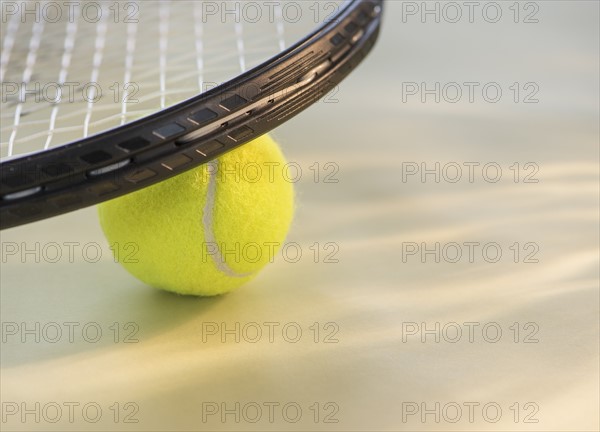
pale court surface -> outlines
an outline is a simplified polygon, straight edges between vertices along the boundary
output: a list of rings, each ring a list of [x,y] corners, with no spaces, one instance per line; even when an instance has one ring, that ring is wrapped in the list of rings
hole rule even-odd
[[[9,335],[1,347],[1,402],[79,403],[73,423],[35,423],[33,417],[10,416],[1,430],[389,430],[510,430],[537,431],[598,430],[598,211],[599,205],[598,2],[536,2],[538,23],[520,22],[534,10],[521,10],[517,24],[509,3],[502,3],[503,19],[492,25],[476,10],[473,22],[421,22],[421,15],[403,15],[403,2],[389,1],[381,40],[369,59],[334,94],[275,132],[288,158],[303,169],[297,185],[298,210],[288,241],[300,245],[303,256],[297,263],[291,249],[240,291],[214,299],[181,298],[144,287],[113,262],[92,209],[2,232],[2,242],[28,245],[75,242],[73,263],[69,262],[65,245],[59,263],[35,262],[35,255],[7,256],[0,275],[2,323],[61,324],[63,337],[51,344],[54,333],[42,334],[40,342]],[[83,418],[81,408],[87,403],[99,404],[103,414],[97,424]],[[440,82],[439,104],[431,94],[421,101],[420,83],[432,89]],[[486,84],[492,101],[495,87],[503,91],[499,103],[486,102],[481,91]],[[87,342],[81,334],[86,324],[92,339],[98,326],[104,333],[97,343]],[[409,175],[416,167],[434,170],[439,161],[439,174]],[[77,323],[73,344],[64,323]],[[454,104],[455,89],[447,83],[458,83],[463,97]],[[465,83],[476,83],[472,104]],[[422,246],[432,251],[439,242],[439,264],[435,253],[423,254]],[[479,243],[470,263],[467,244]],[[101,259],[95,261],[95,243],[101,245]],[[475,167],[473,181],[469,181],[469,164]],[[468,419],[469,404],[474,407],[473,422]],[[124,424],[126,414],[140,421]],[[457,164],[463,177],[454,183]],[[493,183],[497,166],[503,177]],[[462,257],[456,261],[456,244],[460,246]],[[526,96],[539,102],[522,103]],[[423,417],[421,409],[434,410]]]

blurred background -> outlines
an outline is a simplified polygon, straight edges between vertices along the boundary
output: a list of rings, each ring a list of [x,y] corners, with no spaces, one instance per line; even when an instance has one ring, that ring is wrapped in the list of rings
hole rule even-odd
[[[2,430],[114,430],[125,431],[252,430],[386,431],[415,430],[593,431],[599,429],[599,3],[587,1],[483,2],[387,2],[383,30],[376,48],[356,72],[320,102],[274,132],[287,157],[303,169],[296,183],[297,213],[287,241],[303,254],[283,253],[252,282],[230,294],[216,298],[186,298],[159,292],[143,285],[114,262],[92,208],[0,233],[3,250],[0,278]],[[53,244],[73,244],[74,256],[52,263],[40,253],[7,255],[9,245],[43,250]]]

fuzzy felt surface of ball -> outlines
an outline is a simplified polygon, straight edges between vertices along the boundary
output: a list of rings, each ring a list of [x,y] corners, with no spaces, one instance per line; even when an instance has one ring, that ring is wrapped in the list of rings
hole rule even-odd
[[[181,294],[204,296],[223,294],[238,287],[252,279],[262,267],[273,261],[284,242],[292,221],[294,210],[294,196],[293,183],[288,176],[287,163],[277,143],[270,136],[265,135],[206,164],[149,187],[99,205],[99,221],[117,260],[134,276],[148,285]]]

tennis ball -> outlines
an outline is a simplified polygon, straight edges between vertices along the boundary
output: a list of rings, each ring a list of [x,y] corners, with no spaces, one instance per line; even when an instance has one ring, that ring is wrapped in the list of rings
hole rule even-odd
[[[181,294],[209,296],[225,293],[240,286],[254,277],[260,269],[273,260],[284,241],[292,220],[294,207],[293,183],[288,179],[286,162],[278,146],[269,136],[265,135],[206,164],[144,189],[104,203],[99,206],[99,220],[117,260],[133,275],[148,285]]]

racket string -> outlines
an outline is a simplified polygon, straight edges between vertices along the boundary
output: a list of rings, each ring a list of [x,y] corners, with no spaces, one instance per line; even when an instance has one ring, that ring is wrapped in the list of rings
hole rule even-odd
[[[134,64],[134,58],[137,32],[138,25],[136,21],[131,23],[128,23],[127,30],[126,55],[125,60],[124,87],[125,92],[121,104],[121,125],[125,124],[127,119],[127,107],[129,99],[131,85],[133,64]]]
[[[244,73],[246,69],[245,50],[243,38],[243,27],[241,22],[235,23],[236,45],[239,58],[239,63],[241,72]]]
[[[69,67],[71,63],[72,55],[75,44],[75,39],[78,27],[78,22],[76,18],[73,21],[68,23],[64,43],[63,55],[61,61],[61,69],[59,73],[57,92],[57,103],[53,106],[51,114],[47,139],[44,145],[44,149],[49,149],[56,127],[56,121],[63,95],[62,86],[66,83]],[[77,5],[75,5],[76,12],[78,9]]]
[[[159,47],[160,55],[159,53],[160,83],[160,89],[161,93],[160,106],[161,110],[165,108],[166,98],[165,94],[166,90],[166,78],[167,56],[169,29],[170,10],[169,3],[161,1],[159,13],[160,17],[159,24]]]
[[[107,13],[102,13],[100,19],[97,24],[96,31],[95,47],[92,62],[92,70],[89,82],[92,83],[97,83],[99,80],[100,72],[100,68],[103,60],[104,50],[106,43],[106,37],[108,28],[106,20],[107,20]],[[94,107],[94,101],[97,95],[97,91],[95,86],[91,86],[87,104],[86,114],[83,125],[83,137],[87,137],[89,134],[90,123]],[[100,10],[104,9],[102,4]]]
[[[198,89],[201,94],[203,92],[204,80],[204,46],[203,42],[204,32],[204,28],[202,22],[202,13],[201,6],[199,2],[194,2],[194,30],[195,38],[196,60],[196,65],[198,77]]]
[[[284,26],[283,13],[282,8],[280,3],[275,4],[275,16],[277,36],[279,45],[279,50],[284,51],[286,47],[285,44],[285,35]]]

